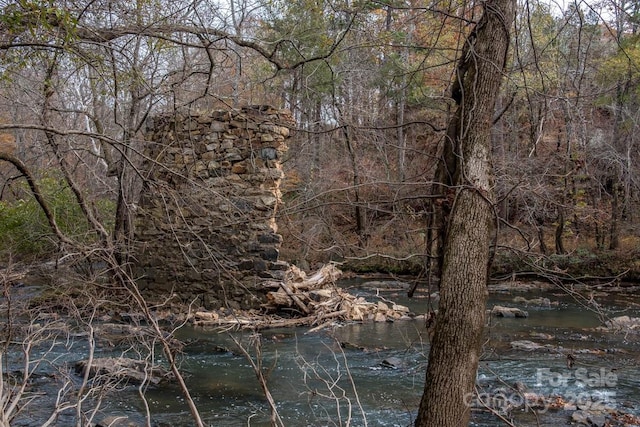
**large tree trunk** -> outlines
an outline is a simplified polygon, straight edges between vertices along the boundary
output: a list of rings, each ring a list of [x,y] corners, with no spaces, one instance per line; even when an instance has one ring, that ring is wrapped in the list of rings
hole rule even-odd
[[[453,96],[459,106],[449,129],[456,129],[455,134],[449,133],[454,139],[451,145],[456,154],[452,177],[456,187],[445,233],[439,308],[436,320],[434,337],[431,346],[424,393],[415,425],[419,427],[428,426],[446,427],[468,425],[470,417],[469,396],[473,395],[485,320],[488,269],[490,262],[490,244],[495,217],[493,207],[491,153],[491,129],[495,103],[498,93],[509,44],[509,37],[515,11],[515,2],[511,0],[489,0],[481,4],[484,8],[483,16],[467,39],[457,69],[457,84],[453,85]]]

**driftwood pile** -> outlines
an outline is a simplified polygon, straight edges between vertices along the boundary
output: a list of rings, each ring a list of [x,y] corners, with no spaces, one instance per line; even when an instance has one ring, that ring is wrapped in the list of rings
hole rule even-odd
[[[377,302],[368,302],[362,297],[357,297],[335,285],[342,273],[334,264],[327,264],[311,276],[292,265],[286,273],[284,282],[269,282],[264,285],[272,289],[267,294],[267,303],[263,306],[265,313],[250,313],[223,315],[219,312],[197,311],[192,318],[194,324],[202,326],[233,326],[258,329],[292,326],[315,326],[312,330],[318,330],[330,325],[337,321],[367,321],[382,322],[413,319],[413,315],[407,307],[382,299]]]

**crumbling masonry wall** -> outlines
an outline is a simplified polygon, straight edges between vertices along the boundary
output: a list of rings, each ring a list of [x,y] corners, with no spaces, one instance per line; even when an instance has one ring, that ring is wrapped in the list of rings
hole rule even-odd
[[[176,295],[185,302],[194,300],[207,308],[228,307],[254,307],[262,301],[267,290],[264,285],[265,280],[282,279],[288,264],[278,260],[282,238],[277,232],[275,217],[281,196],[279,187],[283,174],[280,161],[287,148],[286,141],[293,123],[290,113],[265,106],[257,106],[228,111],[216,111],[199,114],[175,114],[156,117],[147,124],[145,155],[147,159],[141,173],[146,177],[137,212],[135,238],[137,246],[135,270],[138,284],[143,292],[161,295]]]

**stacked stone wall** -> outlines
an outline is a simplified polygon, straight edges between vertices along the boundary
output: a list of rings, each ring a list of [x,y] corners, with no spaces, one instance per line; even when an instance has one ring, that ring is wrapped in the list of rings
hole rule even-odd
[[[184,302],[194,300],[209,309],[223,306],[249,308],[261,303],[267,290],[263,287],[265,280],[282,278],[289,264],[279,261],[279,248],[283,238],[278,234],[275,218],[281,197],[279,187],[283,174],[280,162],[287,148],[286,141],[293,123],[290,113],[265,106],[257,106],[228,111],[216,111],[198,114],[175,114],[155,117],[147,126],[145,155],[148,159],[142,169],[145,180],[137,212],[135,229],[137,282],[143,292],[164,295],[175,294]]]

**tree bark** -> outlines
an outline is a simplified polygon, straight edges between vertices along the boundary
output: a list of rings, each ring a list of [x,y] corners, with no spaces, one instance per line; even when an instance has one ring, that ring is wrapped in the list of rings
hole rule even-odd
[[[434,338],[431,345],[424,392],[415,424],[418,427],[433,426],[443,427],[468,425],[470,418],[470,398],[473,394],[481,348],[486,306],[488,269],[490,262],[490,244],[495,221],[492,190],[493,184],[491,160],[491,136],[492,118],[506,60],[511,30],[515,12],[515,2],[511,0],[490,0],[483,3],[483,15],[466,40],[457,68],[457,79],[452,88],[452,94],[458,106],[449,128],[448,137],[451,141],[447,144],[456,154],[452,177],[455,188],[445,234],[439,307],[436,319]]]
[[[619,236],[620,235],[618,222],[620,214],[620,202],[619,204],[620,185],[617,176],[613,185],[612,186],[611,214],[611,220],[609,232],[610,238],[609,250],[614,250],[618,249],[620,245],[620,241]]]
[[[538,224],[537,226],[536,224],[537,231],[540,247],[540,252],[543,256],[548,254],[548,249],[545,241],[544,228],[544,224]]]
[[[564,240],[563,240],[565,220],[564,213],[564,201],[562,206],[558,208],[558,217],[557,221],[558,223],[555,229],[555,242],[556,254],[562,255],[566,253],[564,246]]]

